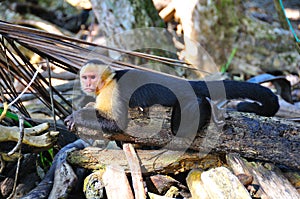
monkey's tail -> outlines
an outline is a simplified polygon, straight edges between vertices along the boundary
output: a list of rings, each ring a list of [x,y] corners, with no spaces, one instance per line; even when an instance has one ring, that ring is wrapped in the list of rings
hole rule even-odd
[[[212,100],[217,99],[221,99],[225,97],[227,99],[250,99],[256,102],[242,102],[238,104],[237,109],[238,111],[255,113],[262,116],[274,116],[279,109],[278,97],[269,89],[260,85],[255,83],[243,82],[232,81],[228,80],[222,81],[192,81],[190,82],[197,96],[205,96],[211,98]]]

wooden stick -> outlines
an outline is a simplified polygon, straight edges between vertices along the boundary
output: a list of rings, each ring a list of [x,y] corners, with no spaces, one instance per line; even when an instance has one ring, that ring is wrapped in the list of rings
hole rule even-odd
[[[145,187],[144,187],[140,164],[139,160],[134,148],[133,148],[132,144],[123,144],[123,150],[128,161],[131,172],[132,180],[135,196],[136,199],[146,199]]]

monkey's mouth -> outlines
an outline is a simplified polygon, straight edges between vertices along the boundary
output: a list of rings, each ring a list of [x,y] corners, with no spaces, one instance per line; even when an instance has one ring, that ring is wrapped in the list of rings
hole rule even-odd
[[[91,88],[85,88],[84,91],[89,92],[95,92],[95,89]]]

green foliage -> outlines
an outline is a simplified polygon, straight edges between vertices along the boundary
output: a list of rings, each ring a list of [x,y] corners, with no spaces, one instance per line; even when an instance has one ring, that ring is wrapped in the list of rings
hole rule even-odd
[[[42,167],[42,168],[47,169],[45,168],[50,168],[50,167],[52,164],[54,157],[54,152],[53,148],[48,149],[47,151],[44,152],[46,153],[45,155],[43,151],[42,153],[41,151],[39,155],[40,155],[40,160]]]
[[[220,70],[221,70],[222,73],[224,73],[228,70],[230,63],[231,65],[232,60],[234,57],[237,50],[237,47],[235,47],[232,51],[226,63],[227,64],[224,64],[222,65]]]
[[[6,114],[6,117],[11,119],[17,122],[19,121],[19,119],[17,115],[8,111]],[[32,126],[29,122],[25,121],[24,122],[25,127],[32,127]],[[0,114],[2,114],[3,110],[3,108],[0,108]]]

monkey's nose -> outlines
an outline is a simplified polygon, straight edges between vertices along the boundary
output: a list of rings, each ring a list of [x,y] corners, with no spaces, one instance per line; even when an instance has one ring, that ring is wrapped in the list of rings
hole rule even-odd
[[[89,87],[91,86],[91,81],[88,80],[86,83],[86,86]]]

